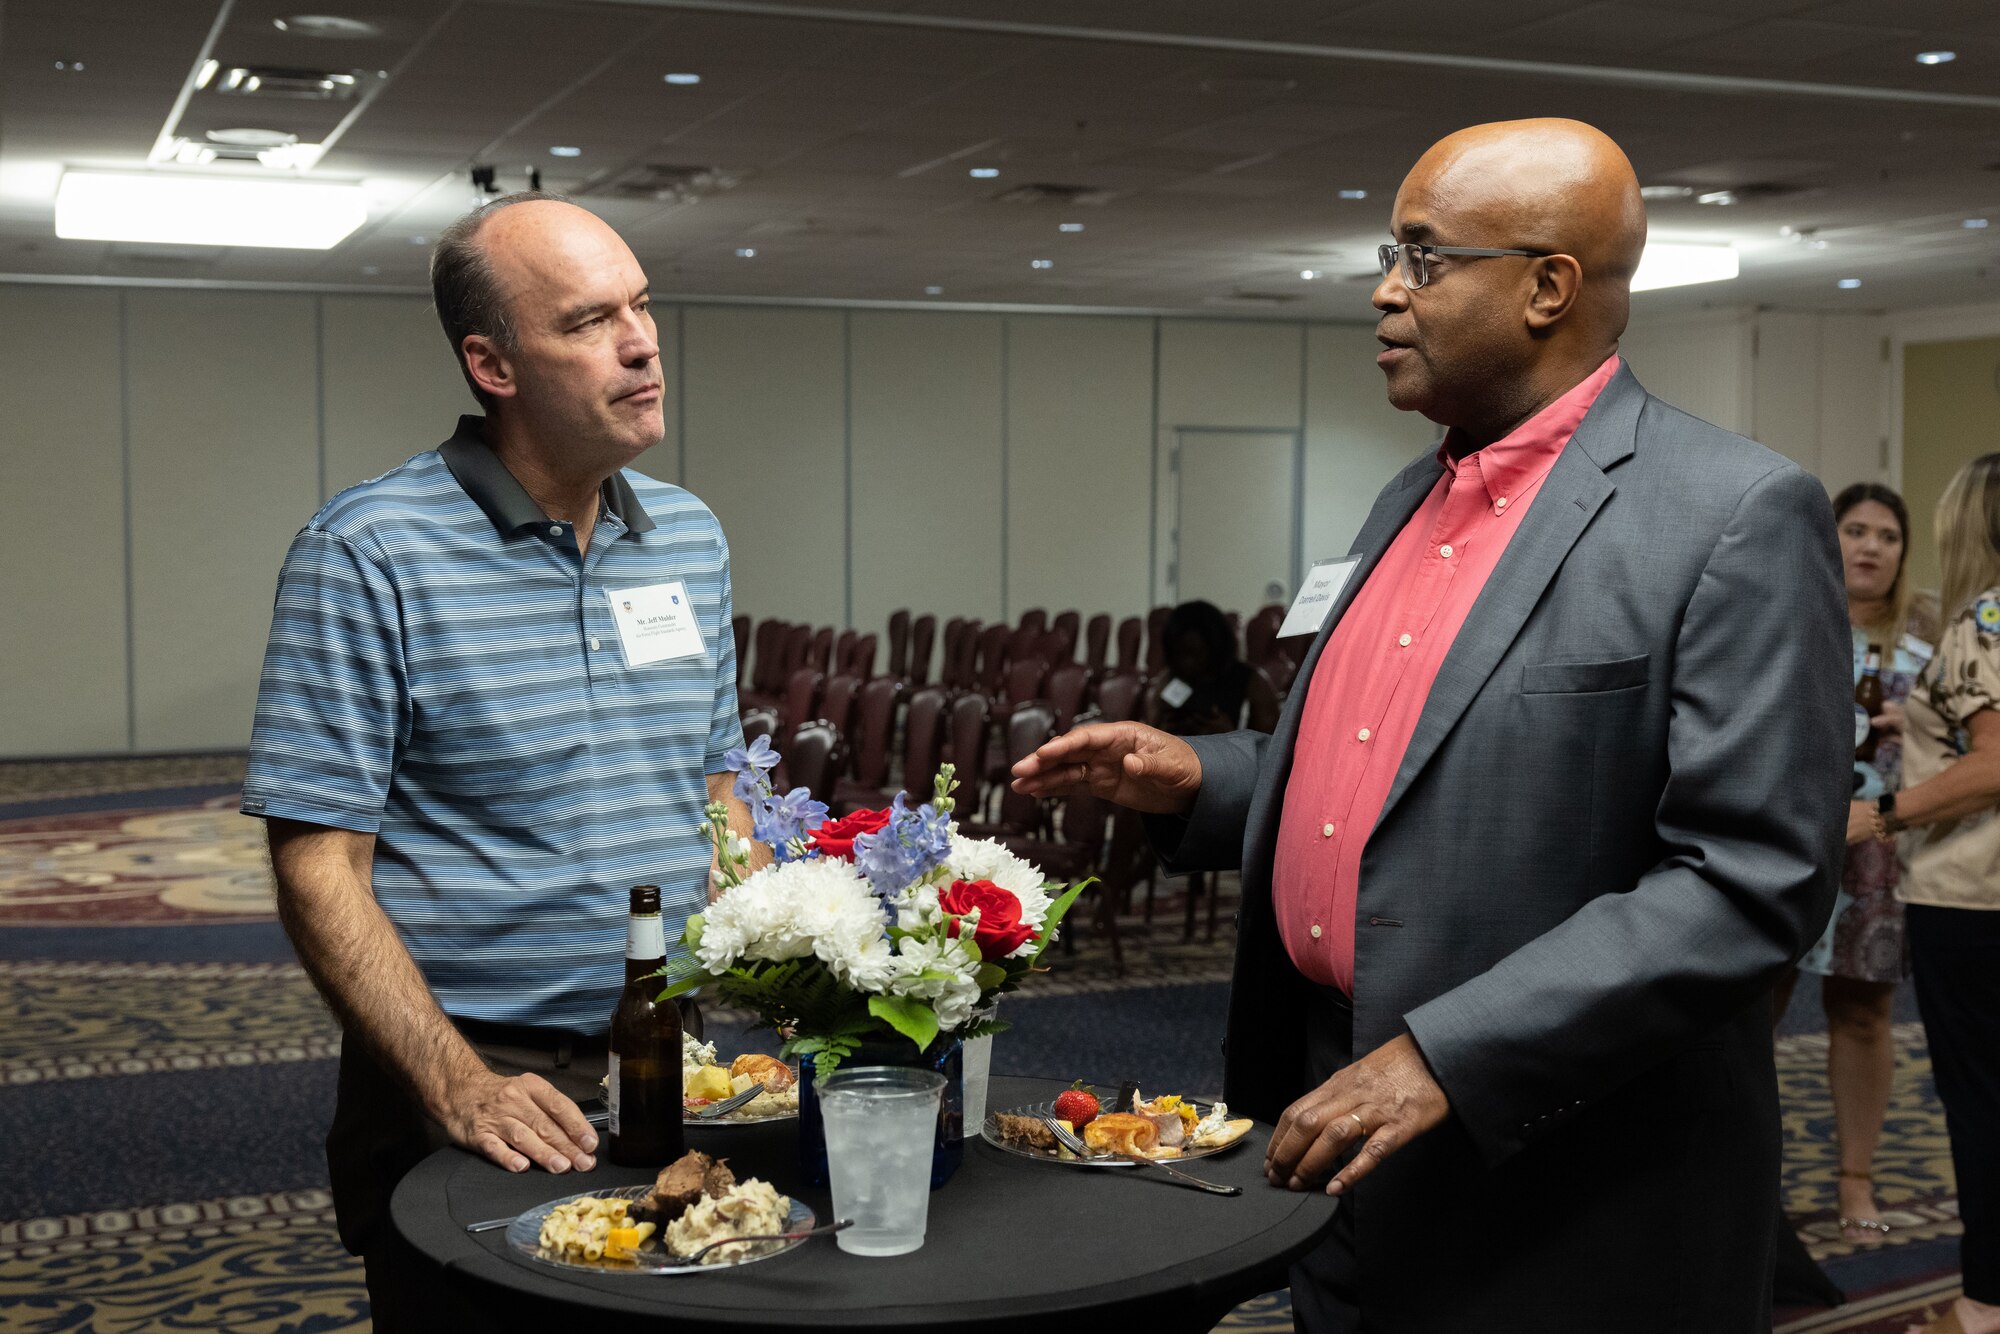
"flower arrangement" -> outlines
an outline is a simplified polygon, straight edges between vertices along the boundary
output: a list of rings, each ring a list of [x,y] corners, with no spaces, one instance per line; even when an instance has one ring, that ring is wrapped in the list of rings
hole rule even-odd
[[[931,801],[913,808],[903,792],[885,809],[858,812],[835,822],[803,787],[777,796],[768,779],[780,756],[762,738],[725,756],[738,796],[751,809],[754,839],[771,847],[776,862],[751,872],[749,842],[729,831],[727,805],[711,802],[702,828],[715,847],[720,894],[705,912],[688,917],[682,940],[687,955],[669,964],[667,998],[709,984],[724,1003],[746,1008],[786,1035],[785,1056],[811,1055],[821,1078],[868,1040],[901,1035],[923,1052],[945,1037],[972,1038],[999,1031],[1006,1025],[978,1015],[1001,994],[1014,990],[1034,967],[1087,880],[1052,897],[1040,869],[996,842],[962,837],[953,823],[954,768],[942,765]]]

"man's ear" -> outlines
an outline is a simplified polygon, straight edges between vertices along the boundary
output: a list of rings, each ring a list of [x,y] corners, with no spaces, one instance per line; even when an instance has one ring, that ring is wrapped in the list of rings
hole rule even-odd
[[[1558,322],[1573,308],[1581,291],[1583,275],[1580,264],[1574,257],[1562,253],[1544,257],[1537,261],[1535,283],[1526,312],[1528,328],[1536,332],[1544,331]]]
[[[509,398],[517,393],[518,387],[509,358],[489,336],[471,333],[462,340],[461,351],[469,376],[478,387],[491,397],[497,399]]]

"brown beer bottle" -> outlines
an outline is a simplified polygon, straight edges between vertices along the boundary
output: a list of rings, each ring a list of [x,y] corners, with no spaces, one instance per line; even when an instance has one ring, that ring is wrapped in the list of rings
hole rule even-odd
[[[1880,676],[1884,650],[1880,645],[1870,644],[1867,648],[1861,676],[1854,693],[1856,717],[1855,724],[1857,736],[1861,738],[1856,747],[1856,761],[1871,763],[1876,753],[1879,735],[1869,720],[1880,715],[1884,706],[1884,694]]]
[[[674,1001],[654,999],[667,983],[659,978],[639,981],[663,966],[666,954],[658,886],[637,886],[632,889],[625,968],[626,986],[612,1017],[608,1059],[609,1155],[613,1163],[629,1166],[659,1166],[679,1159],[685,1153],[681,1065],[681,1021]]]

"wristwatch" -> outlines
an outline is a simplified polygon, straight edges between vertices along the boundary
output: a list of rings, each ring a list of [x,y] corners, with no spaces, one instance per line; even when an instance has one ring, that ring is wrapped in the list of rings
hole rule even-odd
[[[1885,792],[1877,798],[1876,809],[1884,830],[1890,834],[1901,832],[1907,827],[1897,816],[1895,808],[1896,792]]]

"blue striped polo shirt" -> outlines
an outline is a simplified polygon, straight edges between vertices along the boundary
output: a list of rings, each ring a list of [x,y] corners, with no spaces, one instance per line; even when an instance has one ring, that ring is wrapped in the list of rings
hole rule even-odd
[[[698,830],[707,798],[705,775],[722,771],[724,751],[739,744],[728,549],[717,519],[692,493],[627,470],[605,482],[602,511],[581,562],[571,526],[550,520],[481,440],[482,418],[463,417],[453,439],[333,498],[294,540],[280,575],[244,787],[243,812],[375,834],[373,892],[449,1016],[601,1033],[623,987],[623,942],[632,884],[660,884],[670,942],[680,919],[704,905],[710,850]],[[678,581],[686,588],[702,638],[703,652],[629,668],[609,595]]]

